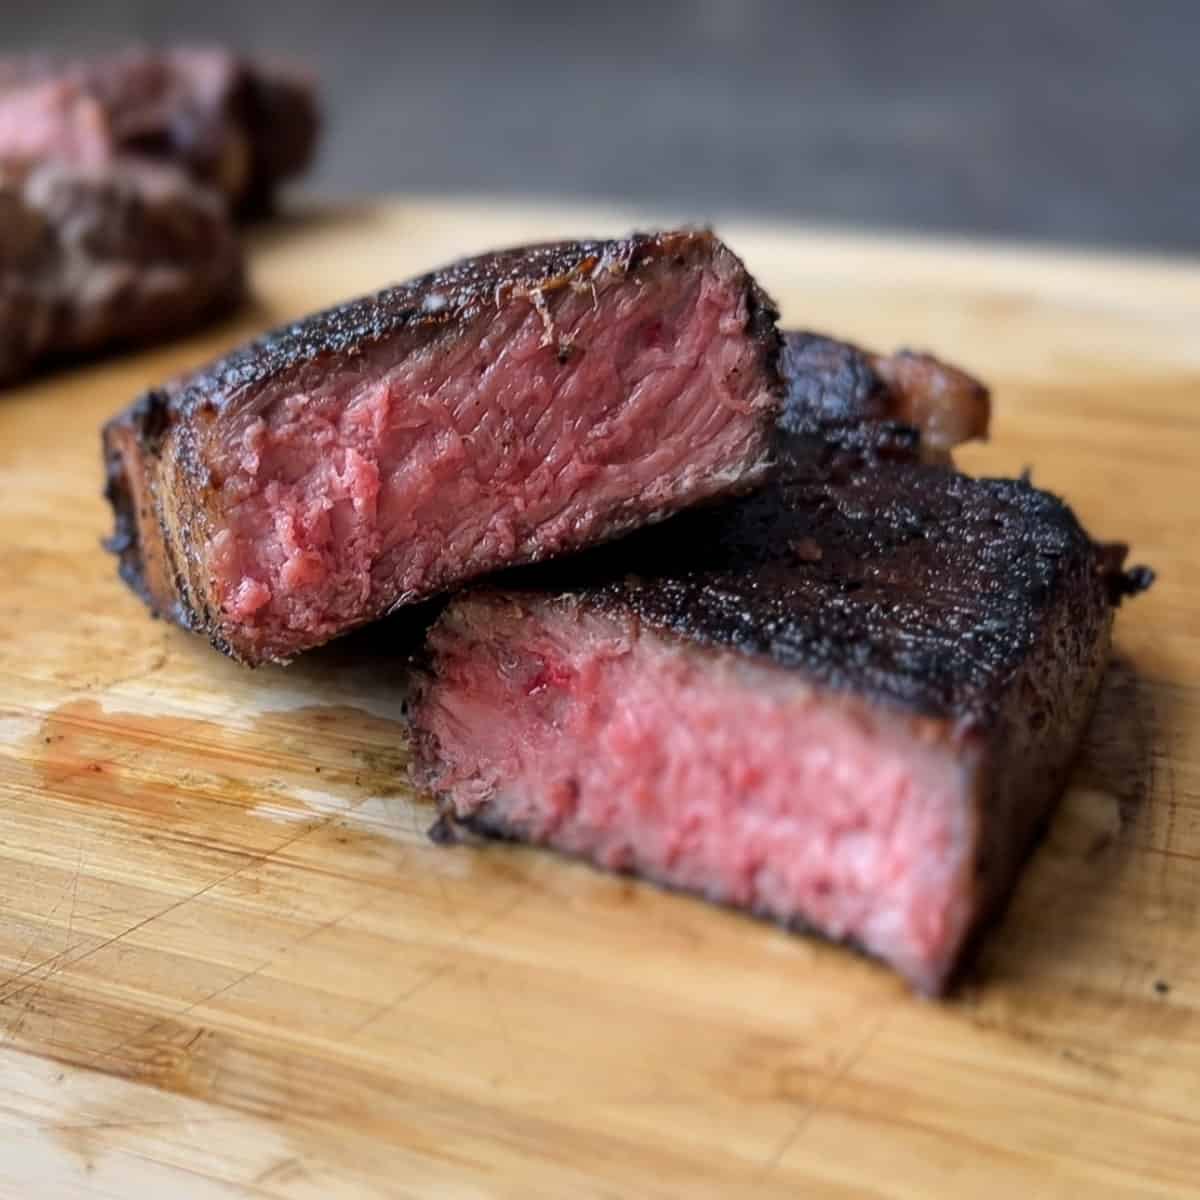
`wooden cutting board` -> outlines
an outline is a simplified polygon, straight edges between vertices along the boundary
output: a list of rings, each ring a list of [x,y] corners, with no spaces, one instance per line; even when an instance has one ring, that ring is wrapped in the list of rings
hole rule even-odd
[[[0,398],[0,1196],[297,1197],[1078,1197],[1200,1194],[1200,366],[1200,267],[736,226],[722,230],[781,303],[785,319],[884,346],[936,347],[995,383],[995,440],[962,456],[969,470],[1014,473],[1032,463],[1036,482],[1066,495],[1096,534],[1126,541],[1161,573],[1154,591],[1120,611],[1114,665],[1070,793],[972,979],[949,1003],[920,1001],[887,972],[852,954],[686,899],[517,847],[437,849],[424,838],[432,809],[405,787],[400,637],[350,641],[284,668],[245,672],[184,633],[149,620],[104,553],[97,425],[142,388],[208,357],[254,330],[457,256],[506,242],[630,228],[637,214],[410,203],[307,214],[258,236],[254,258],[255,306],[240,321],[163,350],[70,371]]]

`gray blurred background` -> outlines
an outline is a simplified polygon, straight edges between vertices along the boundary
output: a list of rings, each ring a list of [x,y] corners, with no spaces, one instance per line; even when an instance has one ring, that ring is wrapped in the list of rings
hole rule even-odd
[[[309,60],[323,79],[329,116],[322,157],[311,184],[326,196],[400,191],[615,198],[714,219],[731,212],[790,219],[1139,248],[1200,250],[1200,2],[1189,0],[1102,3],[1083,0],[927,0],[906,4],[875,0],[640,0],[388,3],[384,0],[297,0],[271,5],[232,0],[79,0],[75,3],[4,0],[0,36],[7,51],[50,45],[83,48],[172,39],[219,40],[253,50],[289,53]]]

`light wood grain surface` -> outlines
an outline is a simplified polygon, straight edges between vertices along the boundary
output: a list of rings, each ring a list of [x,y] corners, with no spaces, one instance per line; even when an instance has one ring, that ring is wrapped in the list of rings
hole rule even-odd
[[[279,669],[245,672],[185,634],[149,620],[104,555],[97,425],[143,387],[211,355],[252,330],[461,254],[514,240],[629,228],[632,214],[403,203],[310,215],[258,236],[254,275],[259,304],[240,321],[162,350],[56,375],[0,398],[0,1197],[843,1197],[1182,1196],[1200,1194],[1200,431],[1200,265],[1112,260],[747,227],[722,230],[781,303],[785,318],[885,347],[904,343],[939,349],[995,383],[995,440],[963,456],[970,470],[1012,473],[1031,463],[1038,483],[1066,495],[1098,536],[1126,540],[1161,573],[1157,587],[1118,615],[1115,664],[1070,792],[971,982],[947,1004],[918,1000],[885,971],[856,956],[699,903],[520,848],[438,849],[423,838],[432,810],[404,786],[402,628],[391,626]]]

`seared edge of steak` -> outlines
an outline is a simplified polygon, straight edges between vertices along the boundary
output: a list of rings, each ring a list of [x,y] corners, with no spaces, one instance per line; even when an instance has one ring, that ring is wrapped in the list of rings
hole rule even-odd
[[[785,667],[802,669],[819,682],[930,715],[990,727],[998,715],[1008,681],[1025,661],[1068,569],[1094,573],[1108,597],[1138,585],[1122,568],[1121,548],[1101,552],[1064,502],[1022,480],[974,479],[940,466],[906,462],[862,463],[840,460],[822,474],[786,470],[763,490],[728,504],[678,515],[657,530],[638,531],[617,543],[513,577],[548,591],[572,591],[702,643],[766,657]]]
[[[513,249],[466,258],[411,280],[317,313],[269,333],[186,378],[180,385],[148,393],[149,403],[165,409],[164,429],[200,410],[215,415],[231,405],[252,402],[254,387],[315,365],[330,367],[337,359],[354,357],[367,346],[413,328],[434,333],[466,325],[487,310],[510,298],[541,297],[568,288],[586,289],[594,278],[603,274],[622,276],[661,257],[676,255],[698,240],[717,245],[715,236],[707,232],[673,232],[657,234],[636,233],[621,240],[561,242]],[[777,309],[748,275],[750,305],[749,334],[759,341],[772,362],[778,352]]]

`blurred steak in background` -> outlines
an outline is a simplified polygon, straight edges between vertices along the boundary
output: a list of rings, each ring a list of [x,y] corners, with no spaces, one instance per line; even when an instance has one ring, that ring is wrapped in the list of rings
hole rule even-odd
[[[110,164],[89,165],[50,161],[32,166],[0,168],[0,384],[10,382],[44,362],[162,338],[182,331],[232,308],[242,296],[244,275],[241,248],[221,197],[171,166],[131,160]]]
[[[268,209],[277,185],[301,172],[311,160],[319,127],[313,81],[296,67],[253,62],[221,49],[182,48],[160,51],[135,49],[96,59],[66,60],[41,55],[0,61],[0,161],[38,162],[54,159],[93,167],[129,155],[175,163],[197,180],[222,192],[239,215]]]
[[[45,55],[0,59],[0,382],[9,383],[43,363],[167,337],[233,309],[244,292],[244,266],[233,219],[270,211],[279,184],[301,172],[311,160],[319,128],[313,81],[295,68],[249,61],[223,49],[135,50],[93,59],[66,59]]]

